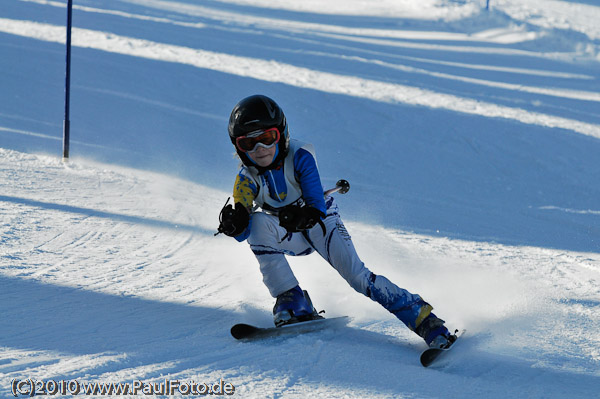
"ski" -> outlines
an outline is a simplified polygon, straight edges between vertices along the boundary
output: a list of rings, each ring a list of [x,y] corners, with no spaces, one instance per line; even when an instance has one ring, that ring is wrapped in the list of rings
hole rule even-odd
[[[238,340],[255,340],[287,335],[295,335],[318,331],[330,328],[338,328],[347,325],[350,320],[349,316],[342,316],[333,318],[323,318],[290,324],[279,327],[260,327],[242,323],[234,325],[231,329],[231,335]]]
[[[466,331],[464,329],[456,333],[457,338],[449,347],[445,348],[429,348],[422,352],[420,359],[421,364],[425,367],[429,366],[437,359],[453,348],[458,340]]]

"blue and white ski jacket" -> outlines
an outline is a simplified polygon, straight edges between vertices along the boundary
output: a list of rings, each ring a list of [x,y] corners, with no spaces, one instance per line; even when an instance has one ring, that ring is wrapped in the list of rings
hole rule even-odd
[[[301,204],[314,207],[325,214],[327,209],[324,198],[324,193],[319,174],[313,145],[290,139],[288,154],[275,169],[270,169],[261,174],[256,167],[243,166],[236,177],[233,193],[234,203],[240,202],[248,209],[252,209],[254,204],[267,211],[276,211],[288,205],[295,204]],[[240,242],[245,240],[250,234],[252,219],[250,219],[250,223],[246,230],[235,238]]]

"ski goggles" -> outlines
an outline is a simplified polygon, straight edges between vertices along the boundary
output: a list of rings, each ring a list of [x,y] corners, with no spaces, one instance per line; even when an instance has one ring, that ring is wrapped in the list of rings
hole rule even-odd
[[[275,127],[264,130],[260,130],[247,135],[236,138],[236,146],[240,151],[245,152],[253,152],[257,150],[258,146],[260,146],[268,149],[272,147],[278,143],[280,139],[280,134],[279,130]]]

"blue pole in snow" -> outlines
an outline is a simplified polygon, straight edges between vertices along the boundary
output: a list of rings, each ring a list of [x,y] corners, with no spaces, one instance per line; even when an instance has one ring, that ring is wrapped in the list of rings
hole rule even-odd
[[[486,10],[489,10],[489,1],[491,0],[487,0],[486,3]]]
[[[70,80],[71,58],[71,37],[72,15],[72,0],[68,0],[67,9],[67,24],[66,47],[66,65],[65,88],[65,115],[63,123],[63,161],[69,158],[70,127]]]

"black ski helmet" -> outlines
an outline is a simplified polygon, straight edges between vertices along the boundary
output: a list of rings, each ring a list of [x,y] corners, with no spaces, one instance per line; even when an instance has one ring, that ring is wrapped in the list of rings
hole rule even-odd
[[[237,138],[259,130],[264,130],[275,127],[280,131],[280,140],[277,145],[278,150],[277,155],[271,164],[271,167],[277,165],[281,159],[286,157],[289,147],[289,134],[286,119],[283,111],[275,101],[268,97],[263,95],[254,95],[245,98],[238,102],[231,112],[228,127],[230,139],[244,165],[256,167],[260,169],[246,154],[237,148],[236,143]]]

